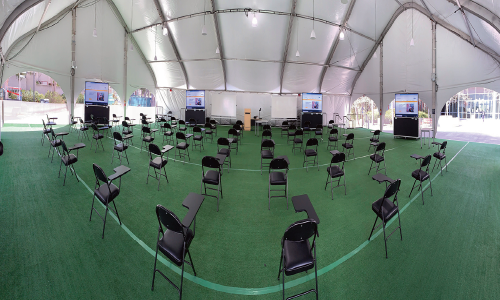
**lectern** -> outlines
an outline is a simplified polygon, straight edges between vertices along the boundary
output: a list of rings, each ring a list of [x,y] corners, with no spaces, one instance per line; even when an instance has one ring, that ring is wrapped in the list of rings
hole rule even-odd
[[[248,108],[244,110],[244,130],[246,131],[250,131],[251,129],[251,109]]]

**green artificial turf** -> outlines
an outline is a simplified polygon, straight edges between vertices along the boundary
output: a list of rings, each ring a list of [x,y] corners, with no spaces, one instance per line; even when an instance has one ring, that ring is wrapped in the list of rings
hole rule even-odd
[[[331,159],[326,140],[319,145],[319,172],[316,167],[302,168],[303,153],[293,153],[278,129],[272,129],[276,146],[275,155],[287,155],[290,161],[289,182],[289,209],[284,198],[273,198],[268,211],[268,173],[260,174],[260,137],[245,131],[238,153],[232,153],[232,168],[222,176],[223,195],[218,213],[216,198],[206,197],[197,215],[196,234],[190,249],[198,277],[184,280],[184,299],[238,299],[242,298],[281,299],[277,278],[281,249],[280,242],[286,228],[295,221],[306,218],[306,212],[294,213],[291,197],[307,193],[320,219],[317,252],[320,299],[345,299],[498,298],[500,292],[499,237],[499,186],[496,182],[500,161],[500,146],[494,145],[449,141],[446,153],[449,161],[453,159],[442,177],[436,169],[431,175],[433,194],[428,189],[424,194],[425,206],[417,192],[408,197],[413,181],[410,173],[419,167],[410,154],[426,155],[437,151],[436,147],[420,149],[420,140],[394,139],[391,134],[382,133],[380,140],[386,142],[387,176],[403,180],[399,195],[403,240],[396,231],[387,241],[389,258],[385,259],[383,234],[365,244],[375,219],[370,204],[383,195],[386,185],[375,183],[367,173],[370,163],[368,148],[371,132],[365,129],[353,129],[356,159],[345,163],[347,195],[338,187],[332,200],[329,188],[325,191],[326,168]],[[102,222],[94,213],[91,223],[89,218],[95,179],[91,163],[99,164],[109,176],[119,164],[118,159],[111,164],[113,139],[103,139],[105,151],[90,149],[90,141],[84,140],[87,147],[81,150],[75,167],[81,182],[69,173],[64,187],[62,177],[58,178],[60,159],[55,155],[53,164],[47,156],[50,144],[40,145],[41,131],[23,131],[22,127],[4,127],[2,134],[4,153],[0,158],[0,276],[0,299],[82,298],[87,299],[177,299],[177,291],[160,276],[156,276],[155,290],[151,291],[155,247],[158,225],[154,206],[161,204],[183,218],[187,211],[181,203],[190,192],[200,193],[202,156],[217,154],[217,143],[206,143],[203,151],[190,149],[191,160],[187,163],[176,161],[172,150],[166,167],[169,183],[162,177],[159,192],[154,177],[146,184],[149,154],[140,150],[139,130],[135,130],[134,145],[128,150],[131,172],[123,176],[120,194],[115,200],[123,225],[108,217],[104,239],[101,239]],[[314,287],[314,279],[285,290],[288,296]],[[181,277],[160,261],[157,266],[177,284]],[[63,139],[70,146],[79,142],[77,133],[71,133]],[[231,293],[260,293],[268,286],[279,292],[248,296]],[[287,282],[315,274],[310,272],[285,278]],[[218,136],[227,136],[227,127],[219,126]],[[55,132],[68,131],[68,126],[56,128]],[[162,146],[161,136],[157,134],[155,143]],[[104,213],[103,207],[97,203],[98,212]],[[303,299],[313,299],[315,295],[309,294]],[[397,222],[387,228],[391,233]],[[186,273],[194,274],[186,264]]]

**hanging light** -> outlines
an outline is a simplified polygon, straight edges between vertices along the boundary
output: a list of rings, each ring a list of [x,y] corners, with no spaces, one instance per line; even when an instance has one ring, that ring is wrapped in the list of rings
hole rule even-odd
[[[299,38],[298,33],[299,29],[297,25],[297,48],[296,55],[294,56],[299,57],[300,57],[299,48]]]
[[[410,42],[410,46],[414,46],[414,39],[412,38]]]
[[[217,47],[216,50],[216,54],[219,54],[220,52],[219,47]]]
[[[314,29],[314,0],[313,1],[313,27],[311,32],[310,37],[311,40],[315,40],[316,39],[316,35]]]
[[[156,49],[157,47],[157,39],[156,41],[157,37],[157,26],[155,26],[155,52],[154,61],[157,61]]]
[[[204,26],[203,24],[202,31],[202,35],[207,35],[206,28],[205,24]]]
[[[413,9],[412,12],[412,37],[410,42],[410,46],[414,46],[413,31]],[[412,7],[413,5],[413,0],[412,1]]]
[[[341,0],[342,5],[343,4],[347,4],[348,2],[348,0]]]
[[[166,36],[168,34],[168,30],[166,22],[163,24],[163,35]]]
[[[97,31],[95,27],[93,30],[93,37],[97,37]]]
[[[342,29],[339,36],[339,38],[342,42],[344,39],[344,33]]]
[[[93,37],[97,37],[96,22],[97,16],[96,14],[97,2],[94,4],[95,8],[94,16],[95,18],[94,22]]]
[[[300,57],[300,54],[298,48],[295,55],[296,57]]]
[[[134,46],[133,45],[132,40],[130,40],[130,51],[133,51],[134,50]]]
[[[255,13],[254,11],[254,15],[252,19],[252,27],[257,27],[258,23],[258,21],[256,17]]]

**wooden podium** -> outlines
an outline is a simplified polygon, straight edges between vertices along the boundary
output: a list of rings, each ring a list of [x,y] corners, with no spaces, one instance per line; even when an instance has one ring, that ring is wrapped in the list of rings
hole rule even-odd
[[[244,130],[246,131],[250,131],[251,129],[251,109],[248,108],[244,110]]]

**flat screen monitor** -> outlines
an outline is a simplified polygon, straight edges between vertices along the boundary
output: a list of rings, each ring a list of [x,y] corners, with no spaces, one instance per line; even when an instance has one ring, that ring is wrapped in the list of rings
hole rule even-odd
[[[320,93],[303,93],[302,96],[302,111],[305,112],[314,112],[321,113],[322,111],[322,94]]]
[[[109,84],[100,82],[85,82],[85,105],[99,105],[108,106],[109,88]]]
[[[205,91],[203,90],[187,90],[186,93],[186,109],[204,109],[205,107]]]
[[[395,117],[418,117],[418,103],[419,95],[416,93],[408,93],[404,94],[395,94]]]

